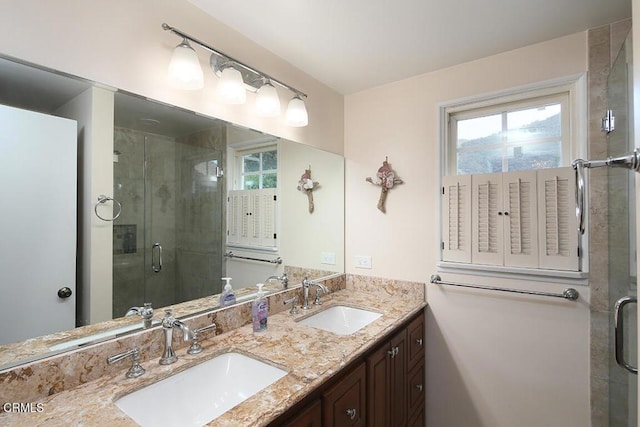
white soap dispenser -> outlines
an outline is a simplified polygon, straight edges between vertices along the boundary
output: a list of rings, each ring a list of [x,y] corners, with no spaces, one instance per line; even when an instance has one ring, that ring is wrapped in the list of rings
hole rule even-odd
[[[223,291],[220,298],[220,307],[224,307],[232,305],[236,303],[236,299],[235,294],[231,285],[230,286],[231,277],[224,277],[221,279],[227,283],[224,286]]]

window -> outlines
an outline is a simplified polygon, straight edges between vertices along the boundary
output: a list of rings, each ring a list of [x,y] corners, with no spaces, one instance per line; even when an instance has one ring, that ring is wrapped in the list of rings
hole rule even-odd
[[[251,150],[248,152],[238,152],[241,188],[247,190],[252,189],[277,188],[277,150],[274,146],[260,150]]]
[[[233,188],[229,190],[227,202],[227,244],[231,246],[262,250],[276,250],[278,246],[277,241],[277,199],[278,151],[275,145],[255,147],[232,152],[231,156],[235,158],[235,166],[233,174]]]
[[[533,170],[568,166],[570,162],[571,142],[569,96],[568,91],[553,95],[480,107],[469,106],[463,110],[448,113],[449,129],[448,156],[450,160],[448,167],[449,174],[459,175]]]
[[[575,212],[575,173],[569,164],[578,154],[576,141],[584,140],[586,119],[586,105],[584,77],[572,78],[544,87],[457,103],[441,107],[443,169],[441,196],[441,267],[453,269],[469,269],[530,275],[555,275],[580,279],[583,262],[579,252],[583,242],[577,231]],[[568,277],[564,272],[578,272]]]

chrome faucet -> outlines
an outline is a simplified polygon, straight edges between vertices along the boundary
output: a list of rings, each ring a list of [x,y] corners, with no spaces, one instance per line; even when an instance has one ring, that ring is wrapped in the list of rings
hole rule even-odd
[[[328,293],[328,288],[324,284],[310,281],[305,276],[302,282],[303,288],[303,303],[301,308],[304,310],[308,310],[310,308],[309,303],[309,290],[311,286],[317,286],[324,294]],[[316,300],[315,304],[321,304],[319,298],[319,294],[316,295]]]
[[[165,344],[163,354],[159,361],[159,364],[164,365],[172,364],[177,361],[177,356],[172,347],[173,329],[176,327],[182,330],[184,342],[185,341],[194,339],[194,334],[184,323],[179,320],[174,318],[173,315],[172,309],[167,309],[165,312],[165,316],[162,321],[162,327],[164,332]]]
[[[154,312],[153,313],[152,303],[144,303],[144,307],[132,307],[126,312],[125,317],[131,316],[136,314],[141,316],[143,320],[143,325],[145,329],[152,327],[152,320]]]
[[[286,273],[283,273],[282,276],[279,276],[275,275],[271,276],[266,279],[267,282],[273,280],[278,280],[282,283],[283,289],[288,289],[288,277]]]

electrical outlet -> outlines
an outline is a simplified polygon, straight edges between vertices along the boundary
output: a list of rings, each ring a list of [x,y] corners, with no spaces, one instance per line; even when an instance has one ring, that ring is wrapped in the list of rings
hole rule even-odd
[[[372,267],[372,257],[370,256],[356,256],[355,259],[355,267],[358,268],[371,269]]]
[[[321,263],[324,264],[331,265],[335,265],[336,263],[336,254],[333,252],[322,252],[321,255]]]

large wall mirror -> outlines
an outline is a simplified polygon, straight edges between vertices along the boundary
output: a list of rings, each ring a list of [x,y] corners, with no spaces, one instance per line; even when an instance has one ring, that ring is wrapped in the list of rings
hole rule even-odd
[[[315,279],[344,272],[344,161],[341,156],[111,88],[8,58],[0,58],[0,123],[15,130],[0,143],[4,182],[0,197],[11,206],[3,209],[1,233],[11,237],[0,244],[0,287],[4,295],[0,321],[13,327],[0,333],[0,369],[134,331],[144,326],[135,308],[150,303],[159,319],[162,307],[172,306],[181,318],[198,311],[216,309],[224,278],[230,276],[238,301],[252,298],[257,283],[264,283],[270,293],[298,285],[304,276]],[[56,124],[47,127],[51,117],[77,120],[79,130],[68,150],[57,142]],[[56,279],[55,270],[64,263],[65,254],[72,264],[71,279]],[[67,208],[72,204],[72,225],[56,216],[55,203]],[[61,172],[76,169],[69,175]]]

